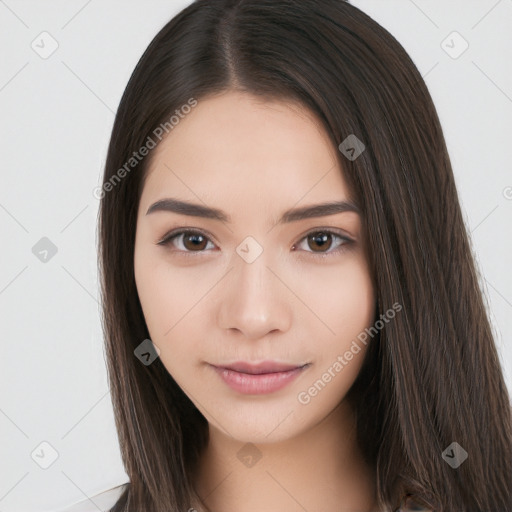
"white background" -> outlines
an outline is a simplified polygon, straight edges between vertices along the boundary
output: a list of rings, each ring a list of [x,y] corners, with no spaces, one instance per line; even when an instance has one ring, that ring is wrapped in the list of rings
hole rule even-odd
[[[107,381],[99,313],[96,259],[96,226],[98,203],[91,192],[100,182],[114,114],[131,72],[145,48],[163,25],[189,2],[174,0],[129,1],[113,0],[0,0],[0,41],[3,62],[0,69],[1,145],[0,229],[2,243],[0,277],[1,348],[0,369],[0,512],[53,510],[127,481],[121,462]],[[508,386],[512,390],[512,276],[508,266],[512,258],[512,174],[511,170],[512,58],[512,0],[451,1],[433,0],[353,0],[355,4],[390,31],[403,44],[425,78],[441,118],[466,219],[489,305]],[[42,469],[30,456],[44,440],[58,452],[58,459],[47,469]],[[469,48],[455,60],[446,53],[441,43],[455,30],[469,43]],[[30,47],[45,30],[58,42],[58,49],[45,60]],[[41,237],[48,237],[58,248],[56,255],[44,264],[31,251]],[[446,42],[459,49],[460,41]]]

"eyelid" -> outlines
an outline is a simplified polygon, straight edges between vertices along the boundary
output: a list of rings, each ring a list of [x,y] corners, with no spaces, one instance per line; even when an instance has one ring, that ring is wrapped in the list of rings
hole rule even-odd
[[[320,227],[315,227],[307,230],[304,234],[300,235],[299,242],[303,239],[311,234],[321,232],[325,232],[334,234],[340,237],[348,242],[356,242],[355,238],[350,235],[345,231],[339,228],[332,227],[326,226],[318,226]]]
[[[214,236],[210,234],[207,230],[183,226],[178,228],[173,229],[164,235],[156,244],[159,245],[164,245],[168,243],[172,238],[178,235],[185,233],[190,233],[204,236],[218,245]]]
[[[311,234],[320,233],[320,232],[334,235],[342,239],[344,241],[333,250],[326,252],[301,251],[315,256],[326,257],[339,251],[344,249],[344,246],[355,242],[354,238],[348,235],[343,231],[338,228],[329,227],[323,226],[325,227],[316,227],[309,230],[302,234],[298,240],[292,245],[295,247]],[[183,226],[172,230],[162,237],[156,244],[166,246],[174,238],[185,233],[194,234],[204,236],[210,241],[217,245],[214,237],[206,230]],[[203,254],[208,251],[190,251],[176,250],[175,251],[186,255]]]

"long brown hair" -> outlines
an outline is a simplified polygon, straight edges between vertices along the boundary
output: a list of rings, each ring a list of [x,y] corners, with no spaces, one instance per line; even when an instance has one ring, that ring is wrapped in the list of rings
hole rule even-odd
[[[313,112],[324,125],[335,148],[350,135],[355,135],[366,147],[356,160],[337,152],[346,178],[362,210],[370,264],[377,289],[378,316],[398,301],[404,309],[370,343],[361,372],[348,395],[357,413],[359,443],[364,455],[376,470],[378,500],[383,510],[395,510],[402,496],[409,492],[436,511],[504,512],[512,510],[512,434],[510,405],[458,197],[441,125],[426,84],[408,54],[392,35],[362,11],[343,0],[198,0],[182,11],[160,30],[140,59],[125,90],[116,115],[105,168],[99,219],[99,260],[108,374],[123,461],[130,483],[112,511],[187,511],[196,497],[192,481],[200,455],[208,441],[208,423],[158,360],[145,367],[133,352],[149,335],[136,290],[133,258],[138,205],[150,156],[131,161],[132,155],[155,138],[158,128],[184,105],[227,90],[241,90],[265,98],[297,101]],[[469,456],[457,469],[450,466],[441,454],[455,441]]]

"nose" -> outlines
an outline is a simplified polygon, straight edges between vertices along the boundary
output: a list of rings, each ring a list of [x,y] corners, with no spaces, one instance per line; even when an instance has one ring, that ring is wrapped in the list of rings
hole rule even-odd
[[[218,302],[219,308],[217,319],[218,326],[223,330],[234,332],[238,330],[240,337],[252,340],[260,339],[274,331],[285,331],[290,328],[292,316],[291,305],[292,292],[283,283],[284,279],[279,277],[279,271],[272,268],[267,260],[265,250],[254,262],[249,263],[235,255],[235,267],[223,281],[222,296]]]

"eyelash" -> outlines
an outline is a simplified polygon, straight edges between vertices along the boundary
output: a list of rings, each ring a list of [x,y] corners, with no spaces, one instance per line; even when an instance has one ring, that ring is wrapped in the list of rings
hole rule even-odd
[[[330,229],[315,228],[302,237],[297,244],[294,244],[294,248],[311,235],[320,233],[334,236],[338,238],[343,242],[333,249],[329,248],[329,252],[320,252],[318,253],[306,250],[305,252],[310,254],[315,257],[324,258],[341,253],[346,250],[353,240],[337,232]],[[165,235],[156,245],[169,246],[172,240],[184,234],[197,235],[205,237],[208,242],[212,242],[210,238],[204,233],[198,230],[192,228],[188,229],[180,228]],[[178,249],[173,249],[176,251],[183,254],[187,257],[191,256],[196,257],[194,253],[200,254],[206,252],[206,249],[201,251],[190,251]]]

